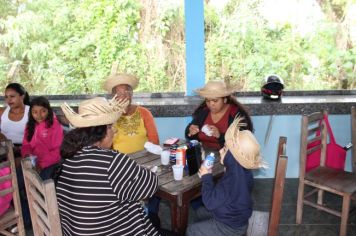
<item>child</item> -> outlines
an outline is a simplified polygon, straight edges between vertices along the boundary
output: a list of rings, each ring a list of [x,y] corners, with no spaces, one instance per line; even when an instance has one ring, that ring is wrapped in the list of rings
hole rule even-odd
[[[47,98],[41,96],[33,99],[30,104],[29,119],[25,131],[21,151],[22,157],[32,156],[36,156],[36,168],[39,172],[42,178],[46,179],[50,178],[53,167],[56,164],[60,161],[60,148],[63,138],[63,130],[52,109]]]
[[[197,210],[197,216],[200,221],[189,226],[187,230],[187,236],[200,236],[212,235],[216,236],[225,235],[237,236],[246,234],[249,218],[252,213],[252,202],[251,195],[253,184],[253,175],[250,169],[256,169],[265,166],[260,155],[260,146],[250,130],[246,130],[240,131],[240,127],[246,124],[240,124],[241,118],[237,117],[229,127],[225,135],[225,145],[220,151],[220,161],[226,167],[226,171],[221,179],[215,185],[211,173],[212,169],[207,169],[203,164],[199,171],[201,175],[202,183],[202,197],[205,207],[202,207]]]

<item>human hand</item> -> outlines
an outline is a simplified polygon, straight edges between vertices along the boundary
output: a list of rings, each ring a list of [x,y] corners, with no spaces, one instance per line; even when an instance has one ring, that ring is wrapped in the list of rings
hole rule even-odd
[[[208,169],[204,166],[204,165],[203,163],[200,167],[199,171],[199,175],[202,176],[206,174],[208,174],[212,173],[212,168]]]
[[[218,138],[220,137],[220,133],[218,128],[217,127],[213,125],[209,125],[209,129],[211,130],[211,133],[213,137]]]
[[[188,135],[189,137],[195,135],[200,131],[198,126],[196,125],[192,125],[189,127],[189,131]]]

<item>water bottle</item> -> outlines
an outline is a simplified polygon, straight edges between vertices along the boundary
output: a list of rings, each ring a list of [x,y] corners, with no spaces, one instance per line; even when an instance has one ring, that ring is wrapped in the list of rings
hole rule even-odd
[[[212,169],[214,165],[215,158],[214,153],[211,153],[205,157],[204,163],[203,163],[206,168],[208,169]]]
[[[211,153],[205,157],[203,164],[206,168],[210,170],[211,169],[213,168],[215,159],[214,153]],[[201,178],[201,176],[199,172],[198,173],[199,178]]]

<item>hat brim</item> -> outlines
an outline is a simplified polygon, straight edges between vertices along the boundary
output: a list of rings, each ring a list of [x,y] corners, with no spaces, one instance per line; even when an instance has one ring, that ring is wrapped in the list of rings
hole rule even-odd
[[[108,114],[90,117],[91,116],[86,116],[76,115],[78,116],[72,115],[66,115],[66,117],[71,125],[75,128],[81,128],[98,126],[105,125],[113,124],[114,123],[120,118],[121,114],[119,113],[117,114],[112,114],[108,115]]]
[[[238,89],[234,88],[230,88],[224,91],[216,90],[208,90],[204,88],[200,89],[198,89],[194,90],[195,93],[202,97],[207,98],[215,98],[226,97],[231,95]]]
[[[239,163],[242,166],[247,169],[256,169],[268,166],[264,162],[260,152],[260,147],[257,141],[252,132],[248,130],[244,130],[240,131],[240,127],[246,125],[240,122],[244,119],[239,117],[234,120],[234,121],[229,127],[225,134],[225,144],[233,156]],[[245,144],[241,144],[238,140],[242,135],[249,140],[247,143],[251,149],[251,152],[247,152],[242,150],[247,146]]]
[[[113,88],[119,85],[126,84],[130,86],[133,90],[137,87],[139,82],[137,78],[135,76],[126,74],[115,74],[107,77],[105,81],[103,86],[106,91],[110,93],[111,93]]]

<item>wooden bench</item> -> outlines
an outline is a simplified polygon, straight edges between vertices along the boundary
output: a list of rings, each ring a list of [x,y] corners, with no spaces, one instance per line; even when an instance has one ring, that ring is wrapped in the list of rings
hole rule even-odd
[[[287,137],[280,137],[278,145],[277,159],[275,171],[275,177],[274,181],[273,188],[271,203],[271,208],[270,212],[253,211],[252,215],[249,220],[249,224],[247,232],[247,236],[271,236],[278,235],[278,228],[282,203],[287,165],[286,146]]]

